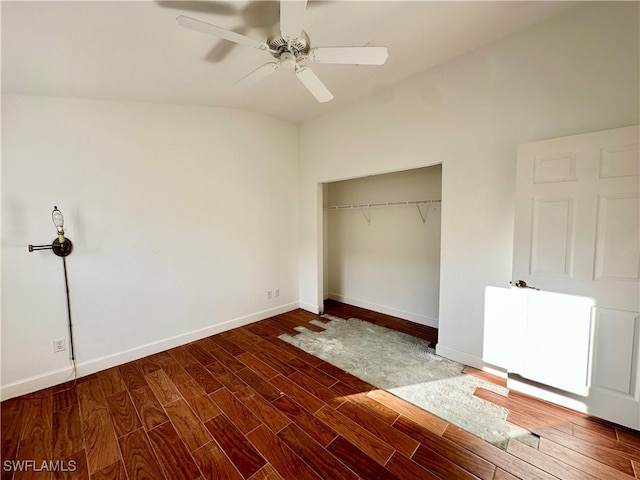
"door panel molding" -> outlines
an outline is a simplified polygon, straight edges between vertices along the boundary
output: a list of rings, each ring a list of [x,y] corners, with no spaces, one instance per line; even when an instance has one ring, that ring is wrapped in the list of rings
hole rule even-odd
[[[598,195],[598,209],[596,233],[594,280],[613,280],[638,282],[640,278],[640,252],[638,247],[640,243],[640,213],[639,202],[640,194],[637,192]]]
[[[635,398],[636,392],[637,363],[635,357],[637,353],[638,337],[640,326],[638,312],[632,312],[596,307],[594,311],[595,329],[593,353],[592,387],[608,389]]]
[[[570,198],[560,199],[534,198],[533,205],[529,262],[531,275],[545,275],[572,278],[572,264],[574,244],[574,200]]]
[[[534,161],[534,166],[533,183],[546,183],[576,181],[576,156],[575,152],[570,152],[556,155],[544,156],[537,156]]]
[[[602,148],[600,156],[600,165],[599,178],[605,178],[632,176],[640,176],[640,144],[632,144],[626,145]]]

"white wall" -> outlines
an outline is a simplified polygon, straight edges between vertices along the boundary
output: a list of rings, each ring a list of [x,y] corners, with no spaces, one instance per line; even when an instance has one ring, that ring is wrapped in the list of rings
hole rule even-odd
[[[2,96],[2,395],[6,397],[69,379],[68,353],[52,353],[52,339],[68,336],[62,261],[50,251],[29,253],[26,245],[50,243],[56,236],[50,215],[54,204],[64,213],[68,235],[76,249],[67,259],[77,358],[81,375],[298,307],[298,249],[297,127],[293,124],[241,110],[22,96]],[[280,297],[268,300],[266,290],[279,287]]]
[[[322,210],[318,203],[318,183],[443,163],[439,353],[469,364],[481,366],[482,351],[484,290],[487,285],[505,286],[511,278],[516,147],[519,143],[639,123],[639,4],[602,2],[582,5],[524,31],[429,70],[349,107],[306,123],[300,128],[300,304],[312,311],[320,308],[322,297]]]
[[[328,237],[328,266],[324,274],[328,277],[326,295],[332,299],[435,327],[438,323],[440,267],[440,203],[420,206],[420,212],[415,205],[406,206],[374,207],[367,209],[326,209]],[[354,205],[425,200],[441,200],[441,166],[430,167],[329,183],[327,193],[329,206]],[[424,224],[421,215],[426,216]]]
[[[55,203],[66,215],[68,233],[77,249],[68,259],[77,351],[81,373],[87,373],[297,306],[317,311],[322,303],[322,183],[443,163],[443,185],[439,352],[474,365],[482,357],[483,297],[485,285],[505,285],[510,279],[512,248],[514,163],[517,143],[638,123],[639,47],[638,2],[601,2],[578,7],[517,34],[380,91],[367,100],[297,127],[265,116],[237,110],[34,97],[2,96],[2,396],[8,396],[68,379],[68,356],[52,353],[51,339],[66,336],[66,317],[61,260],[49,252],[28,253],[26,245],[50,242],[55,236],[49,213]],[[279,286],[281,297],[268,301],[265,290]]]

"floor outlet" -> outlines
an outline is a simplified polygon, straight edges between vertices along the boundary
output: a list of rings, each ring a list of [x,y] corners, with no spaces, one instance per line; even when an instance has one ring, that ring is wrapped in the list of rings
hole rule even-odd
[[[53,349],[54,353],[60,352],[66,350],[65,339],[63,338],[60,338],[53,340]]]

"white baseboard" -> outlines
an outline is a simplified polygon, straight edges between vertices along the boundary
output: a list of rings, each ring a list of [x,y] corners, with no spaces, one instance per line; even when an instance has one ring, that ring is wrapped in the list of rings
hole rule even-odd
[[[405,311],[391,307],[348,297],[335,293],[329,293],[328,298],[337,301],[347,304],[400,318],[435,328],[438,328],[438,319],[433,318],[423,315]]]
[[[73,368],[71,364],[70,366],[58,369],[5,385],[0,388],[0,400],[2,401],[46,388],[66,382],[74,378]]]
[[[307,311],[315,314],[319,314],[321,313],[321,309],[316,305],[311,304],[306,302],[300,301],[298,305],[298,307]]]
[[[508,379],[507,371],[503,369],[487,363],[482,360],[481,358],[455,349],[450,348],[440,344],[436,344],[436,354],[449,359],[477,369],[501,378]]]
[[[299,308],[298,302],[295,302],[244,316],[161,340],[110,355],[77,363],[78,378],[94,373],[179,346],[200,339],[294,310]],[[0,399],[4,400],[36,391],[66,382],[73,379],[73,368],[71,364],[69,367],[55,370],[4,385],[0,389]]]
[[[481,358],[471,354],[454,349],[438,343],[436,346],[436,354],[441,356],[464,364],[478,369],[483,370],[490,368],[490,366],[484,362]],[[494,374],[496,370],[487,370]]]

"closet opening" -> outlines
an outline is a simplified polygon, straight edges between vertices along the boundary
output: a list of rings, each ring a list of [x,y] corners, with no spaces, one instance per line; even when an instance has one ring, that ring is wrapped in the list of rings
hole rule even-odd
[[[392,316],[431,327],[437,328],[439,315],[442,165],[421,168],[326,183],[322,185],[323,213],[323,299],[327,302],[335,301]]]

